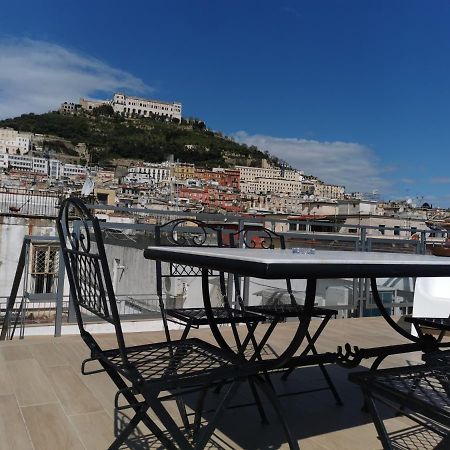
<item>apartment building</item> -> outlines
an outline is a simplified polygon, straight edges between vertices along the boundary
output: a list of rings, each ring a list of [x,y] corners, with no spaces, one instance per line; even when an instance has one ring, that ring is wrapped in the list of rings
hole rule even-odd
[[[26,133],[17,131],[11,128],[0,128],[0,153],[12,154],[17,155],[23,155],[29,152],[32,148],[33,133]]]
[[[301,184],[303,177],[302,173],[298,171],[289,169],[272,167],[265,161],[263,161],[262,167],[236,166],[236,170],[239,170],[240,176],[240,189],[243,194],[254,194],[261,195],[273,193],[282,194],[288,194],[299,195],[301,191]]]
[[[63,164],[58,160],[18,155],[3,153],[5,154],[0,154],[0,168],[5,169],[10,169],[44,175],[48,175],[52,178],[57,179],[64,177],[84,176],[86,173],[86,168],[83,166],[72,164]]]
[[[300,195],[302,185],[300,180],[293,180],[282,178],[272,178],[260,177],[250,181],[245,181],[241,179],[240,187],[242,194],[252,194],[265,195],[273,193],[280,194],[285,194]]]
[[[234,169],[214,168],[212,170],[204,168],[195,168],[194,179],[200,180],[206,183],[216,183],[221,186],[228,187],[234,189],[240,189],[240,174],[239,170]]]
[[[314,196],[318,198],[335,199],[343,199],[345,192],[345,187],[337,185],[326,184],[322,182],[314,183]]]
[[[158,184],[164,181],[169,180],[171,172],[170,167],[166,164],[154,164],[144,163],[139,165],[130,167],[128,170],[127,176],[124,179],[125,182],[133,183],[141,183]]]
[[[196,171],[194,164],[186,163],[173,163],[171,167],[172,175],[175,179],[175,180],[179,180],[181,181],[195,178],[195,169]]]
[[[254,181],[261,178],[269,179],[282,178],[286,180],[295,181],[299,181],[303,178],[301,172],[294,170],[279,168],[270,167],[263,163],[263,167],[236,166],[236,168],[240,173],[240,177],[241,181],[250,182]]]

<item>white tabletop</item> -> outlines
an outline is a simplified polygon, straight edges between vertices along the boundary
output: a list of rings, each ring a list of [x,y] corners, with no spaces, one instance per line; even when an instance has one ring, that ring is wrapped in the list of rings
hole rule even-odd
[[[391,277],[414,276],[450,276],[450,258],[424,255],[373,252],[327,251],[318,250],[313,254],[294,253],[290,250],[279,250],[228,248],[200,247],[149,247],[144,253],[146,258],[223,271],[261,278],[333,278],[356,277]]]

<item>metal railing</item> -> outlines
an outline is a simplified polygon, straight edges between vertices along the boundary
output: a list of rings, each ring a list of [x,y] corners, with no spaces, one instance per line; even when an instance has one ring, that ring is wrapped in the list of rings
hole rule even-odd
[[[27,216],[48,217],[56,217],[60,203],[61,195],[57,193],[44,190],[36,190],[13,188],[0,187],[0,214]]]
[[[391,232],[415,235],[420,239],[408,239],[403,236],[373,236],[373,230],[380,230],[375,226],[332,224],[315,221],[289,221],[256,217],[252,218],[244,218],[240,216],[171,211],[152,210],[139,208],[117,208],[100,205],[88,205],[93,209],[103,211],[113,210],[127,213],[136,219],[136,223],[101,222],[100,225],[105,234],[105,242],[115,245],[142,249],[154,243],[154,234],[155,224],[163,223],[175,217],[194,218],[223,226],[225,233],[235,231],[250,223],[255,224],[259,223],[285,236],[287,247],[312,247],[316,249],[362,251],[391,251],[422,254],[427,252],[431,230],[411,228],[385,227],[383,233]],[[0,308],[2,312],[6,310],[2,332],[2,338],[15,334],[11,327],[19,327],[21,336],[26,325],[55,323],[55,335],[60,335],[62,324],[75,321],[69,298],[63,295],[64,289],[64,268],[53,268],[53,272],[58,274],[59,281],[53,280],[55,287],[50,295],[36,294],[36,280],[30,270],[30,247],[32,240],[38,243],[48,241],[58,245],[57,237],[39,237],[34,236],[25,238],[11,295],[8,299],[0,299]],[[119,309],[124,319],[159,318],[157,296],[131,292],[127,295],[117,295]],[[351,299],[345,304],[331,305],[344,312],[346,316],[363,316],[371,307],[369,282],[365,279],[355,279],[350,282]],[[392,301],[384,303],[386,308],[390,308],[391,312],[408,311],[412,305],[412,291],[409,291],[409,299],[394,295]],[[26,280],[22,295],[18,295],[19,286],[24,276]],[[300,224],[307,229],[303,230],[292,230]],[[350,227],[357,232],[347,233],[342,231]],[[327,231],[319,232],[320,227],[324,227]]]

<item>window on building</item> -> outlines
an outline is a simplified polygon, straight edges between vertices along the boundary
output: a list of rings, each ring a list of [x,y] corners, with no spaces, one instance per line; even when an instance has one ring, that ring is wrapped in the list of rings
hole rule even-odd
[[[31,246],[31,255],[30,274],[32,282],[32,287],[29,291],[37,294],[44,293],[56,293],[57,285],[58,261],[59,247],[54,245],[44,244],[40,244]]]
[[[379,225],[378,229],[379,229],[380,234],[383,235],[385,234],[385,225]]]
[[[398,226],[394,226],[394,234],[395,236],[399,236],[400,234],[400,227]]]

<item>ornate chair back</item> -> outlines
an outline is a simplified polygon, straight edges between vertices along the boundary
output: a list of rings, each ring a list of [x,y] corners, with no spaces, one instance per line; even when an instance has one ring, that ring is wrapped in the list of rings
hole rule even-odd
[[[83,339],[94,354],[102,350],[90,333],[86,331],[85,324],[88,319],[94,315],[114,326],[119,349],[124,365],[128,365],[123,334],[102,236],[98,219],[92,215],[81,199],[72,197],[64,200],[61,205],[57,220],[57,228],[65,266],[70,286],[70,291],[78,325]]]
[[[222,247],[223,245],[221,228],[206,223],[196,219],[184,218],[180,218],[155,227],[155,245],[160,246],[206,247]],[[201,276],[201,269],[194,267],[178,264],[166,264],[156,260],[157,286],[157,293],[161,312],[166,333],[166,337],[170,342],[170,336],[168,330],[167,317],[165,310],[167,306],[164,300],[163,289],[163,283],[165,283],[171,278],[177,277],[184,278],[196,278]],[[230,307],[226,293],[225,277],[223,272],[218,272],[220,294],[223,305],[226,309]]]

